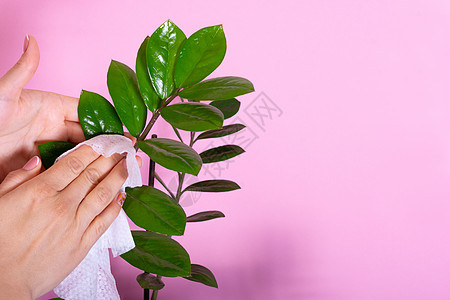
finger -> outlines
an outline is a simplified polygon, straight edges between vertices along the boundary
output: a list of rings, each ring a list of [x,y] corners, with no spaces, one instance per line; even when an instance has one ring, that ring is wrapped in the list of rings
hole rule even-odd
[[[68,199],[71,203],[71,205],[78,206],[81,201],[85,198],[87,194],[93,190],[96,185],[98,185],[115,166],[118,162],[122,160],[123,156],[117,153],[109,157],[101,156],[93,162],[76,178],[67,186],[62,190],[60,196],[61,199]]]
[[[21,57],[18,61],[0,80],[0,86],[5,93],[13,93],[23,88],[33,76],[35,73],[39,64],[40,55],[38,46],[36,41],[33,36],[29,35],[27,36],[29,39],[27,48],[24,52]]]
[[[78,107],[79,99],[74,97],[66,96],[58,94],[54,94],[55,96],[59,98],[62,104],[65,120],[70,121],[77,122],[79,121],[78,116]]]
[[[132,143],[134,146],[137,140],[136,137],[132,136],[130,133],[126,132],[123,134],[128,138],[132,140]]]
[[[82,249],[86,249],[86,253],[91,248],[100,237],[109,227],[117,217],[120,212],[121,206],[114,201],[113,201],[98,215],[94,219],[88,226],[85,230],[81,240],[81,245]]]
[[[138,166],[141,167],[142,167],[142,158],[140,156],[136,155],[136,159],[138,163]]]
[[[46,183],[57,191],[64,189],[71,182],[80,175],[80,174],[86,167],[101,155],[93,150],[89,145],[83,145],[78,148],[72,152],[62,158],[48,169],[42,173],[40,175]]]
[[[85,139],[84,133],[81,127],[80,123],[76,122],[68,121],[67,120],[63,123],[65,123],[66,130],[68,139],[68,141],[77,144],[82,142],[86,140]]]
[[[34,156],[20,169],[10,172],[7,175],[3,181],[0,185],[0,196],[2,196],[29,180],[38,175],[41,168],[41,161],[39,156]]]
[[[127,170],[124,165],[125,159],[122,159],[113,169],[81,202],[77,211],[76,218],[81,230],[84,231],[94,218],[98,215],[111,203],[126,180],[128,176]]]

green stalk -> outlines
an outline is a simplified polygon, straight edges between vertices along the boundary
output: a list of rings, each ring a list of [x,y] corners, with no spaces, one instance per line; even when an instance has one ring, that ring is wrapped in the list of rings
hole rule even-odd
[[[158,181],[167,191],[171,196],[174,200],[175,198],[175,196],[165,184],[162,180],[156,173],[155,171],[155,177]]]
[[[157,298],[157,297],[159,290],[153,290],[151,300],[156,300]],[[158,275],[157,274],[157,278],[160,279],[161,279],[162,276]]]
[[[136,151],[139,149],[138,143],[137,142],[145,140],[151,129],[160,115],[161,109],[167,106],[172,101],[177,97],[179,90],[179,89],[165,101],[162,106],[157,109],[153,114],[151,119],[137,139],[136,143],[134,147]],[[173,197],[174,197],[173,193],[169,190],[159,177],[155,172],[155,177],[166,189],[171,195]],[[158,290],[153,290],[151,300],[157,300]],[[161,279],[161,275],[157,275],[158,278]]]
[[[162,106],[157,109],[153,114],[152,117],[141,134],[137,139],[137,141],[134,147],[136,151],[139,149],[137,142],[142,141],[146,138],[150,131],[153,126],[160,115],[160,113],[161,109],[165,107],[172,101],[177,97],[179,90],[176,90],[174,94],[167,99]]]
[[[182,187],[185,176],[186,173],[178,173],[179,178],[179,182],[177,191],[175,201],[176,199],[176,203],[179,203],[182,192]]]
[[[175,197],[174,198],[176,202],[178,204],[182,193],[182,189],[183,183],[185,176],[186,173],[178,173],[178,177],[179,177],[177,192]],[[191,131],[190,136],[190,141],[189,146],[193,146],[195,139],[195,133]],[[166,189],[173,197],[173,194],[162,182],[155,172],[155,177]],[[153,290],[151,300],[157,300],[158,290]],[[157,278],[161,279],[162,277],[163,276],[157,275]]]
[[[173,126],[172,127],[173,129],[179,139],[183,144],[184,142],[177,128]]]

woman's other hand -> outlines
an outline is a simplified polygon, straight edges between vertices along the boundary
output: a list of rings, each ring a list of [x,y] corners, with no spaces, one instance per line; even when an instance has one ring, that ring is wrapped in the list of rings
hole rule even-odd
[[[6,174],[23,166],[30,158],[39,153],[37,145],[44,142],[56,140],[61,141],[69,141],[77,144],[85,140],[84,134],[78,121],[78,115],[77,111],[79,99],[54,93],[35,90],[24,89],[24,87],[33,76],[39,64],[39,50],[36,40],[31,36],[25,39],[24,52],[19,60],[0,80],[0,143],[1,147],[0,156],[0,182],[5,178]],[[126,134],[134,143],[137,139],[126,133]]]

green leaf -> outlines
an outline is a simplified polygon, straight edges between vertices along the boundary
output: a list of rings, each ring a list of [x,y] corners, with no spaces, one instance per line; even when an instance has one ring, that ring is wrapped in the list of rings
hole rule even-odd
[[[100,95],[95,93],[83,90],[81,93],[78,106],[78,115],[79,121],[84,133],[85,138],[89,139],[97,135],[104,134],[124,134],[121,120],[120,119],[111,103],[106,99]]]
[[[135,278],[143,289],[159,290],[163,288],[164,288],[165,285],[161,279],[151,274],[145,272],[140,274]]]
[[[141,45],[138,51],[136,62],[136,74],[140,93],[143,99],[145,104],[150,111],[154,112],[162,103],[161,99],[159,98],[154,89],[151,81],[148,68],[147,57],[147,47],[150,37],[147,36]]]
[[[202,159],[203,163],[211,163],[223,161],[229,159],[238,155],[245,152],[242,148],[236,145],[223,145],[225,146],[221,146],[207,150],[201,153],[200,156]]]
[[[186,279],[197,282],[213,287],[218,288],[218,285],[214,275],[213,274],[210,270],[203,266],[196,264],[192,264],[191,267],[191,276],[187,277],[183,277]]]
[[[207,180],[194,183],[184,189],[183,192],[187,191],[210,192],[225,192],[240,189],[240,186],[234,182],[229,180],[225,180],[217,179],[215,180]]]
[[[227,125],[220,129],[206,131],[200,134],[196,139],[196,140],[214,138],[226,136],[237,132],[245,128],[245,125],[239,124],[230,124],[232,125]]]
[[[120,256],[132,265],[146,272],[168,277],[189,276],[191,271],[190,260],[189,255],[185,249],[176,241],[166,236],[149,231],[132,231],[133,238],[136,245],[136,247]]]
[[[200,222],[214,219],[218,218],[222,218],[226,216],[221,212],[219,211],[205,211],[203,212],[197,213],[188,217],[187,220],[187,222]]]
[[[161,111],[161,116],[174,127],[188,131],[201,131],[220,128],[223,126],[223,115],[220,110],[207,104],[191,102],[184,102],[164,107]]]
[[[249,93],[254,91],[253,84],[248,80],[244,78],[240,77],[230,76],[222,77],[209,79],[192,86],[184,89],[179,93],[180,97],[191,100],[228,100],[231,98],[241,95]]]
[[[146,140],[137,142],[138,147],[143,151],[154,161],[165,168],[179,172],[192,174],[193,175],[198,175],[202,165],[202,160],[195,150],[188,146],[180,142],[174,140],[163,138],[153,138]]]
[[[186,37],[182,30],[178,28],[175,24],[168,20],[157,29],[152,35],[149,40],[147,48],[147,59],[150,76],[151,79],[156,92],[160,98],[165,99],[169,97],[173,93],[175,88],[174,81],[174,72],[175,64],[181,46],[186,39]]]
[[[232,99],[213,101],[209,104],[221,110],[224,115],[224,119],[227,119],[233,116],[238,112],[240,107],[240,103],[237,99],[233,98]]]
[[[63,141],[51,141],[53,142],[49,142],[38,145],[38,149],[40,153],[41,160],[43,165],[46,169],[50,168],[54,163],[57,157],[61,156],[60,155],[76,146],[76,145],[69,142]]]
[[[127,187],[126,190],[126,199],[124,202],[123,208],[128,216],[136,225],[145,229],[163,234],[172,235],[183,235],[186,224],[186,215],[182,207],[178,204],[169,196],[163,192],[155,188],[148,186],[142,186],[133,188]]]
[[[108,89],[114,103],[115,108],[122,122],[126,127],[131,135],[137,137],[142,131],[145,125],[147,114],[147,109],[139,91],[136,75],[128,66],[119,62],[112,60],[108,70],[107,81]]]
[[[222,25],[215,25],[217,26],[206,27],[199,30],[190,36],[186,41],[182,47],[176,64],[174,77],[175,81],[175,85],[179,88],[190,86],[199,82],[214,71],[221,63],[225,55],[226,49],[226,41]]]
[[[51,300],[65,300],[62,298],[50,298],[52,299],[48,299]]]

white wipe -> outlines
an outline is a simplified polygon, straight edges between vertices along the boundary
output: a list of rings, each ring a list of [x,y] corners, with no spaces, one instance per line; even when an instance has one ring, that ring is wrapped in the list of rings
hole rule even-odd
[[[118,216],[107,230],[94,245],[82,262],[53,290],[60,297],[66,300],[111,300],[120,299],[116,286],[115,280],[110,269],[110,262],[108,248],[110,248],[114,257],[131,250],[135,246],[127,220],[127,218],[122,208]],[[124,191],[126,187],[134,187],[142,185],[141,175],[137,161],[135,157],[136,153],[131,140],[121,135],[112,135],[107,134],[97,136],[79,144],[58,157],[56,161],[75,150],[82,145],[86,144],[92,147],[92,149],[103,156],[108,157],[115,153],[127,153],[126,159],[128,172],[128,177],[120,191]]]

